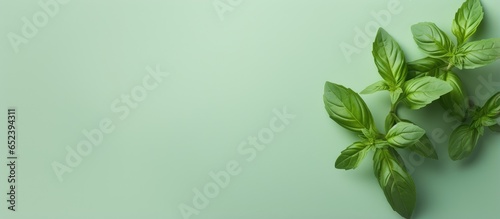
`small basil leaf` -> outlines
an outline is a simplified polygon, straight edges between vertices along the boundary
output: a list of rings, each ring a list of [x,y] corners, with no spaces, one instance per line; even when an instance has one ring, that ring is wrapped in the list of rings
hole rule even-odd
[[[373,146],[376,148],[386,148],[390,146],[388,142],[385,140],[378,139],[374,141]]]
[[[484,134],[484,127],[477,127],[475,128],[479,134],[479,136],[485,135]]]
[[[330,82],[326,82],[323,98],[326,110],[331,118],[340,125],[346,129],[360,133],[371,129],[373,132],[377,133],[374,123],[372,115],[366,104],[360,96],[352,90],[341,85],[335,84]]]
[[[395,150],[390,148],[386,149],[376,149],[373,159],[374,161],[374,173],[378,180],[380,186],[393,210],[397,212],[405,218],[411,218],[416,202],[416,189],[413,180],[406,170],[400,156]]]
[[[454,72],[450,71],[446,72],[447,71],[441,71],[437,77],[442,80],[448,83],[452,88],[450,92],[442,96],[439,100],[440,104],[442,105],[444,109],[450,110],[451,115],[461,121],[465,118],[468,107],[467,99],[465,89],[461,80]]]
[[[441,59],[430,57],[424,57],[426,58],[419,59],[408,63],[408,67],[409,71],[422,72],[420,73],[428,72],[435,69],[442,68],[447,66],[447,63]]]
[[[424,134],[416,143],[407,147],[408,150],[415,152],[420,155],[425,157],[434,159],[438,159],[438,156],[433,144],[426,134]],[[409,123],[414,124],[414,123],[408,120],[402,119],[401,121]]]
[[[390,113],[386,116],[385,123],[385,131],[387,132],[396,124],[397,120],[393,114],[394,113]]]
[[[483,18],[484,14],[482,6],[479,0],[468,0],[463,3],[459,10],[456,12],[454,20],[453,19],[452,30],[453,34],[455,35],[457,39],[458,45],[461,45],[469,39],[476,31]]]
[[[372,128],[373,129],[364,129],[363,128],[362,133],[364,137],[364,139],[372,140],[377,138],[378,132],[376,131]]]
[[[403,87],[403,92],[405,96],[405,101],[411,109],[418,109],[423,107],[429,104],[433,101],[437,99],[441,96],[449,92],[453,89],[448,83],[436,78],[428,76],[416,78],[406,81]]]
[[[474,115],[473,120],[473,126],[475,127],[484,126],[488,127],[497,124],[497,120],[496,120],[500,115],[500,92],[498,92],[489,98],[482,108],[480,108],[478,112]]]
[[[337,159],[335,163],[335,167],[338,169],[346,169],[344,170],[354,169],[358,166],[365,156],[369,148],[365,143],[360,142],[356,142],[351,145],[341,152],[341,154]]]
[[[414,39],[418,46],[431,57],[438,58],[445,58],[451,55],[455,47],[446,34],[433,23],[425,22],[416,24],[411,27]]]
[[[441,70],[442,69],[434,69],[427,72],[409,72],[407,81],[408,80],[415,78],[417,78],[427,76],[436,77]]]
[[[478,128],[474,128],[467,125],[461,125],[455,129],[452,133],[450,137],[448,150],[450,158],[453,160],[460,160],[470,155],[476,146],[480,136],[481,130]]]
[[[379,73],[391,88],[401,86],[406,78],[407,72],[407,67],[404,54],[398,43],[382,28],[379,28],[377,33],[376,38],[373,44],[373,49],[372,53]]]
[[[401,88],[399,87],[393,91],[390,91],[390,93],[391,103],[394,104],[398,101],[400,97],[403,92]]]
[[[360,94],[369,94],[374,93],[378,91],[389,90],[389,87],[385,81],[379,81],[375,83],[370,85],[362,91],[361,90]]]
[[[400,148],[403,148],[416,143],[425,133],[425,130],[413,124],[405,122],[399,122],[390,129],[386,135],[386,139],[388,143],[392,146]]]
[[[500,115],[500,92],[498,92],[489,98],[482,108],[481,111],[483,115],[484,116],[495,119],[499,117]]]
[[[481,117],[480,119],[474,120],[471,126],[476,128],[483,127],[487,127],[492,126],[498,123],[497,122],[497,121],[498,120],[487,117]]]
[[[473,69],[487,65],[495,61],[500,58],[500,38],[493,38],[479,41],[475,41],[466,43],[458,50],[454,56],[450,61],[455,66],[460,69]]]

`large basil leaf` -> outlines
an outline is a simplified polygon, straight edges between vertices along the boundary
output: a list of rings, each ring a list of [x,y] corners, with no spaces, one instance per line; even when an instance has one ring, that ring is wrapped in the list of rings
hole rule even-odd
[[[351,145],[341,152],[341,154],[337,159],[335,163],[335,167],[338,169],[346,169],[344,170],[354,169],[358,166],[365,156],[369,148],[368,145],[362,142],[356,142]]]
[[[446,34],[433,23],[427,22],[422,22],[424,23],[419,23],[412,26],[411,29],[415,41],[420,48],[430,56],[436,58],[444,58],[452,55],[454,48],[454,46]]]
[[[372,53],[374,57],[375,63],[381,76],[387,83],[391,88],[395,88],[400,87],[406,78],[407,72],[407,67],[404,54],[402,50],[398,44],[383,28],[379,28],[377,33],[376,38],[373,44],[373,49]]]
[[[456,12],[454,20],[453,19],[452,30],[453,34],[455,35],[457,39],[458,45],[461,45],[469,39],[476,31],[483,18],[484,14],[482,6],[479,0],[468,0],[463,3],[459,10]]]
[[[325,85],[323,100],[324,100],[325,107],[329,115],[333,120],[346,129],[360,133],[373,132],[377,133],[374,123],[372,115],[366,104],[360,96],[352,90],[341,85],[335,84],[330,82],[326,82]]]
[[[448,83],[436,78],[428,76],[423,77],[415,78],[408,81],[404,84],[403,91],[405,97],[404,101],[408,104],[411,109],[418,109],[423,107],[429,104],[433,101],[437,99],[441,96],[449,92],[453,89]]]
[[[406,171],[401,158],[395,150],[391,148],[376,150],[373,158],[374,162],[374,172],[385,195],[387,200],[391,206],[393,210],[397,212],[405,218],[411,218],[416,202],[416,189],[412,178]]]
[[[500,38],[493,38],[479,41],[475,41],[466,43],[462,46],[450,61],[455,66],[460,69],[473,69],[487,65],[495,61],[500,58]]]

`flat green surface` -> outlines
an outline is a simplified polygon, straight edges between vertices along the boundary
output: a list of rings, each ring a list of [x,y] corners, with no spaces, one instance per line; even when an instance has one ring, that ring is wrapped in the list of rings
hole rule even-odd
[[[371,153],[356,171],[335,170],[333,164],[342,149],[358,138],[329,119],[322,103],[323,84],[328,80],[359,91],[379,79],[371,54],[372,35],[366,43],[355,37],[367,27],[369,32],[381,25],[400,43],[409,60],[422,57],[411,37],[410,25],[423,21],[432,21],[450,33],[452,17],[463,1],[400,0],[356,1],[335,0],[293,1],[286,0],[222,1],[228,11],[219,17],[212,0],[74,1],[58,5],[58,9],[36,32],[15,50],[10,41],[9,32],[22,36],[24,17],[33,23],[33,15],[43,23],[43,10],[37,1],[16,1],[0,0],[0,111],[0,124],[6,124],[6,109],[12,106],[18,108],[17,212],[7,211],[7,201],[0,201],[0,218],[18,219],[39,218],[63,219],[96,218],[158,218],[182,219],[179,206],[195,208],[197,214],[188,218],[203,219],[235,218],[242,219],[269,218],[277,219],[378,218],[401,218],[389,206],[373,174]],[[453,162],[447,157],[446,142],[453,123],[443,117],[444,111],[437,104],[420,111],[401,110],[403,114],[427,129],[436,144],[440,161],[424,160],[403,154],[417,187],[418,202],[414,217],[420,219],[451,218],[498,218],[500,201],[499,178],[500,135],[487,131],[473,157],[462,162]],[[500,90],[500,61],[488,67],[471,72],[459,72],[471,94],[482,102],[491,94]],[[92,151],[59,179],[53,168],[54,163],[66,164],[66,155],[87,139],[83,132],[101,128],[100,121],[108,122],[102,141],[92,147]],[[482,0],[486,15],[477,38],[500,37],[500,3],[495,0]],[[387,92],[363,96],[373,113],[377,124],[382,127],[389,101]],[[7,200],[7,145],[0,143],[0,200]],[[230,178],[216,187],[210,174],[225,170]],[[170,74],[156,81],[147,70],[148,66]],[[343,53],[340,44],[356,47],[358,52],[348,56]],[[195,192],[206,187],[213,198],[197,198]],[[7,125],[0,125],[0,135],[5,143]],[[374,16],[385,11],[391,16],[377,20]],[[132,102],[128,106],[123,95],[132,95]],[[288,112],[288,119],[277,116]]]

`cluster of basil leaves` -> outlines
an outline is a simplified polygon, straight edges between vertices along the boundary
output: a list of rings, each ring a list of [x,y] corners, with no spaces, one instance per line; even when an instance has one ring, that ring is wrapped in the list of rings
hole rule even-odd
[[[484,13],[480,0],[467,0],[456,13],[452,26],[452,32],[457,39],[456,44],[440,29],[434,23],[426,22],[413,25],[411,30],[418,47],[428,55],[424,58],[407,63],[403,51],[395,40],[382,27],[378,30],[373,46],[372,52],[378,72],[383,79],[369,86],[359,93],[367,94],[379,91],[390,91],[391,109],[385,120],[385,134],[381,133],[375,125],[371,112],[359,94],[350,89],[338,84],[326,82],[323,99],[330,118],[341,126],[358,134],[360,139],[342,151],[335,163],[335,168],[348,170],[356,168],[369,151],[374,151],[373,160],[374,171],[387,200],[393,209],[405,218],[410,218],[416,205],[416,190],[412,177],[408,174],[403,160],[396,149],[408,149],[428,158],[437,159],[437,154],[425,130],[408,120],[401,118],[397,113],[398,106],[402,103],[413,109],[419,109],[436,100],[458,120],[463,123],[453,131],[449,141],[449,155],[454,161],[470,155],[484,131],[484,127],[489,127],[493,130],[500,130],[496,121],[500,114],[500,92],[495,94],[481,107],[470,103],[460,78],[452,71],[455,67],[459,69],[473,69],[487,65],[500,58],[500,38],[468,42],[469,38],[475,33],[483,18]]]
[[[448,150],[450,158],[454,160],[459,160],[469,156],[476,146],[480,136],[484,134],[484,127],[490,127],[490,129],[498,131],[499,127],[496,120],[500,115],[500,93],[495,94],[481,107],[468,100],[468,95],[459,77],[453,72],[453,68],[464,69],[473,69],[485,66],[500,58],[500,38],[495,38],[469,42],[469,38],[475,33],[484,16],[483,8],[479,0],[467,0],[457,12],[452,24],[452,32],[457,40],[455,45],[446,34],[433,23],[420,23],[412,26],[412,32],[415,40],[420,49],[426,53],[428,57],[408,63],[409,70],[417,77],[426,76],[435,77],[447,82],[453,87],[451,92],[441,97],[439,101],[443,107],[447,110],[458,120],[463,123],[451,133]]]

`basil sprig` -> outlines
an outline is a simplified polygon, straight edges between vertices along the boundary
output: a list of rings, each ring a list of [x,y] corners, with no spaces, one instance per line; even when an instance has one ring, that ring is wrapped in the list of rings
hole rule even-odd
[[[373,116],[362,98],[356,93],[350,89],[343,86],[326,81],[324,99],[325,107],[331,118],[340,125],[345,128],[361,135],[360,140],[350,145],[344,150],[340,154],[335,163],[336,168],[345,170],[354,169],[358,166],[365,157],[369,151],[374,151],[374,171],[387,200],[395,211],[406,218],[411,217],[416,201],[416,192],[413,180],[408,173],[400,156],[395,149],[402,148],[406,148],[416,144],[425,135],[425,130],[409,122],[401,122],[397,123],[385,134],[378,132],[373,121]]]
[[[439,101],[443,107],[462,124],[455,129],[449,139],[449,155],[452,160],[459,160],[465,158],[471,154],[483,132],[483,127],[489,127],[493,130],[498,130],[499,127],[494,117],[482,117],[475,114],[479,110],[484,113],[481,108],[469,104],[467,92],[460,77],[453,70],[453,68],[464,69],[475,69],[492,63],[500,58],[500,38],[494,38],[475,41],[468,40],[474,35],[484,16],[484,12],[480,0],[466,0],[456,13],[452,23],[452,32],[456,39],[455,45],[446,34],[433,23],[427,22],[415,24],[411,28],[415,41],[420,49],[429,56],[409,63],[409,69],[415,78],[430,76],[438,78],[448,83],[452,88],[451,92],[440,97]],[[500,103],[495,101],[488,101],[487,105],[491,108],[495,108],[500,107]],[[495,99],[495,95],[491,98]]]
[[[326,110],[330,118],[346,129],[358,134],[359,140],[346,147],[335,162],[335,168],[348,170],[357,168],[365,157],[373,151],[373,163],[374,173],[385,196],[392,209],[405,218],[411,218],[416,205],[416,188],[412,178],[408,172],[398,150],[409,150],[427,158],[439,159],[434,146],[424,130],[414,123],[397,115],[401,103],[414,110],[420,109],[438,100],[442,107],[462,123],[450,135],[448,151],[451,159],[460,160],[470,155],[478,143],[486,127],[494,131],[500,132],[498,121],[500,116],[500,92],[496,93],[482,106],[470,104],[462,81],[454,69],[475,69],[492,63],[500,58],[500,38],[487,39],[476,41],[470,41],[484,17],[483,9],[480,0],[466,0],[456,13],[452,25],[453,40],[435,24],[430,22],[424,22],[413,25],[411,31],[416,44],[428,56],[418,60],[407,62],[403,50],[390,34],[380,27],[373,43],[372,55],[381,79],[362,90],[360,94],[369,94],[381,91],[388,91],[390,101],[390,110],[385,119],[385,133],[380,132],[375,125],[374,118],[369,108],[360,95],[351,89],[335,83],[326,82],[323,97]]]

